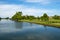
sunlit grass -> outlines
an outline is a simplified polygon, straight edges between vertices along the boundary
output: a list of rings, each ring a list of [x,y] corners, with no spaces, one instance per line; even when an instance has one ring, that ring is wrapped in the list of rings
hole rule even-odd
[[[51,19],[48,21],[43,21],[36,19],[32,19],[34,20],[17,20],[20,21],[29,22],[39,24],[49,26],[60,27],[60,20]]]

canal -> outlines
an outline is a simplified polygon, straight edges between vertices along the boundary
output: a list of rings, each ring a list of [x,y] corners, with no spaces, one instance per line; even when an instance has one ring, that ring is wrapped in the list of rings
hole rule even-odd
[[[32,23],[24,22],[18,22],[14,21],[7,19],[9,20],[3,19],[1,20],[0,21],[0,40],[60,40],[60,28],[59,28],[48,26],[41,25]]]

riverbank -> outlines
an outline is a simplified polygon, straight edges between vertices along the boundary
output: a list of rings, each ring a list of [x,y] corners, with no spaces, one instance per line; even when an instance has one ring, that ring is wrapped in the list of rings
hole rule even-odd
[[[46,22],[41,21],[31,20],[18,20],[20,23],[20,21],[27,22],[38,24],[48,26],[59,27],[60,29],[60,23],[48,22],[50,21]]]

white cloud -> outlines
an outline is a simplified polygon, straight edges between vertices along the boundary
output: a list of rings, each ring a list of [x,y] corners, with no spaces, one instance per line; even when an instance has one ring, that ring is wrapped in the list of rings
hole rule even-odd
[[[45,9],[41,9],[33,8],[29,8],[23,5],[0,5],[0,17],[11,17],[18,11],[22,11],[23,13],[23,15],[29,15],[40,16],[44,13],[48,13],[46,14],[51,15],[59,14],[60,12],[60,10],[57,10],[53,9],[55,10],[51,9],[52,10]]]
[[[3,17],[8,17],[9,15],[9,17],[13,16],[13,13],[14,15],[16,11],[21,11],[20,8],[24,7],[22,5],[16,6],[18,5],[0,5],[0,16]]]
[[[50,2],[50,0],[26,0],[26,2],[38,3],[45,5],[45,4],[49,4]]]

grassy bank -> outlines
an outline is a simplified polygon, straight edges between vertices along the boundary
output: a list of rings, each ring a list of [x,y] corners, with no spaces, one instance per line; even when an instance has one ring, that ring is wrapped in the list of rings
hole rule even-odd
[[[59,27],[60,29],[60,21],[59,23],[56,21],[48,21],[44,22],[46,21],[34,20],[17,20],[20,21],[27,22],[34,23],[47,26]]]

